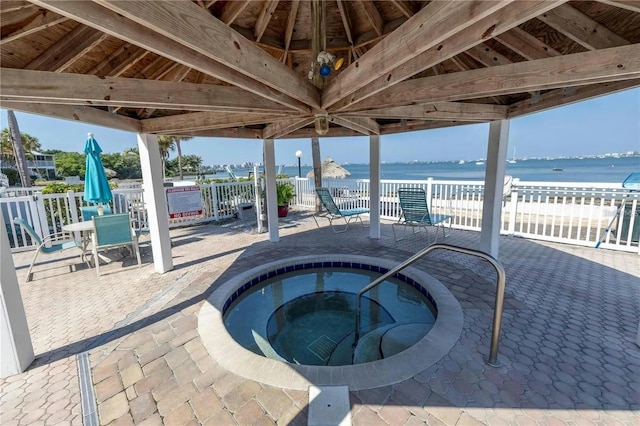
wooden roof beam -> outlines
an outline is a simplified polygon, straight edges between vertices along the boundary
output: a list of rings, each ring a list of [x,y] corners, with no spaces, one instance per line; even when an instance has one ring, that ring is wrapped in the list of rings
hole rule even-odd
[[[375,2],[370,0],[361,0],[359,2],[363,9],[365,14],[378,36],[381,36],[383,33],[383,27],[384,23],[382,18],[379,12],[375,6]]]
[[[640,77],[640,44],[633,45],[531,61],[410,80],[397,85],[352,107],[354,111],[405,105],[411,103],[454,101],[572,86],[633,79]]]
[[[528,60],[534,60],[557,56],[561,55],[558,51],[547,45],[537,38],[526,32],[518,27],[515,27],[509,31],[503,33],[496,36],[495,39],[502,44]]]
[[[263,7],[257,20],[255,25],[254,32],[255,41],[259,43],[276,9],[279,2],[278,0],[268,0],[264,2]]]
[[[35,6],[29,2],[24,0],[2,0],[0,3],[0,12],[1,14],[17,11],[28,8],[35,8]]]
[[[290,111],[277,104],[235,87],[177,82],[146,80],[130,78],[100,77],[66,73],[59,73],[0,68],[2,75],[0,82],[0,96],[10,101],[74,104],[84,104],[138,108],[180,109],[187,110],[209,110],[225,112],[245,112],[279,114],[285,114]]]
[[[49,9],[123,40],[170,59],[226,82],[298,111],[310,112],[309,106],[257,81],[226,66],[218,63],[199,53],[185,48],[182,44],[163,36],[93,2],[85,1],[75,1],[31,0],[40,6]]]
[[[602,3],[629,10],[633,12],[640,13],[640,2],[637,0],[597,0]]]
[[[341,114],[342,117],[350,117],[348,116],[393,119],[439,120],[451,120],[474,121],[484,122],[484,121],[504,119],[507,118],[507,107],[498,105],[480,104],[457,102],[442,102],[417,105],[411,105],[377,109]]]
[[[88,106],[67,105],[23,102],[13,102],[0,99],[0,107],[13,110],[72,121],[97,125],[130,132],[141,133],[141,125],[139,120],[108,112],[94,107]]]
[[[538,16],[539,19],[571,39],[577,43],[590,50],[595,50],[630,44],[629,42],[573,7],[567,4],[565,4]]]
[[[251,0],[237,0],[235,1],[228,1],[225,6],[220,15],[220,20],[227,25],[231,25],[236,18],[240,15],[249,4]]]
[[[289,120],[284,120],[271,123],[266,126],[263,131],[263,139],[277,139],[306,126],[314,122],[314,117],[303,117]]]
[[[23,27],[0,39],[0,46],[10,42],[35,33],[64,22],[68,20],[68,18],[59,15],[47,10],[37,14],[37,15],[33,20]]]
[[[440,2],[431,2],[413,17],[330,82],[323,94],[323,106],[331,111],[344,111],[354,104],[464,51],[485,40],[510,29],[558,5],[559,1],[536,0],[536,1],[516,1],[488,15],[479,12],[475,9],[494,10],[486,7],[486,1],[479,5],[471,2],[448,2],[447,6],[461,9],[443,11],[444,15],[432,13],[434,8],[441,8]],[[417,32],[416,26],[424,22],[423,34],[415,42],[424,46],[416,47],[403,42],[405,33],[410,29]],[[469,26],[459,23],[464,17],[459,15],[464,11],[475,14],[468,22]],[[401,52],[406,60],[400,65],[393,52]],[[367,65],[371,61],[379,61],[383,66]],[[422,39],[430,39],[437,43],[423,43]],[[436,21],[430,23],[429,17]]]
[[[287,20],[287,25],[285,31],[284,47],[283,62],[285,62],[287,57],[296,20],[297,13],[299,5],[300,0],[292,0],[290,3],[290,7]]]
[[[401,13],[408,18],[411,18],[415,13],[415,11],[413,5],[406,1],[402,0],[390,0],[393,4]]]
[[[46,70],[58,72],[62,72],[70,66],[79,58],[88,52],[105,39],[108,35],[89,27],[83,25],[79,25],[64,36],[56,43],[24,67],[28,70]]]
[[[101,75],[118,77],[127,71],[139,61],[145,57],[149,52],[143,49],[125,42],[123,45],[99,63],[92,69],[85,74],[91,75]]]
[[[236,113],[224,114],[213,112],[198,112],[186,114],[155,118],[146,119],[141,121],[143,133],[152,133],[178,135],[182,132],[190,132],[206,130],[227,128],[267,123],[280,120],[288,120],[291,118],[270,114],[250,114]]]
[[[117,0],[97,0],[100,4],[121,15],[213,60],[277,90],[314,108],[319,107],[319,93],[315,87],[276,59],[210,15],[204,12],[193,2],[160,2],[151,0],[132,2],[125,2]]]
[[[380,134],[380,129],[378,123],[374,119],[367,117],[354,117],[334,116],[330,116],[329,119],[330,122],[353,130],[366,135]]]

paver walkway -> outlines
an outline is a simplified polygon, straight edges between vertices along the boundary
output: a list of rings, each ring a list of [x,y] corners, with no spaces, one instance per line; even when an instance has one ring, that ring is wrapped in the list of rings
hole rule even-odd
[[[104,268],[105,275],[96,280],[95,271],[81,268],[70,274],[63,264],[79,262],[73,257],[36,266],[33,283],[20,284],[37,359],[27,372],[0,381],[0,424],[82,424],[77,355],[88,352],[100,424],[211,424],[307,424],[308,392],[284,390],[241,378],[222,369],[207,353],[197,332],[197,315],[208,294],[235,274],[278,258],[309,254],[344,253],[373,256],[400,261],[425,246],[424,234],[417,234],[395,244],[389,224],[383,226],[383,238],[373,241],[359,225],[338,236],[327,227],[317,229],[310,217],[297,213],[281,223],[281,241],[274,244],[242,222],[172,230],[175,269],[161,276],[152,270],[150,246],[143,244],[143,267],[139,269],[128,257]],[[449,353],[436,364],[408,380],[389,386],[351,393],[351,417],[354,425],[473,424],[608,424],[640,425],[640,348],[635,344],[640,308],[640,255],[502,237],[500,259],[507,271],[507,289],[499,357],[502,367],[492,368],[482,362],[489,349],[495,281],[492,268],[473,258],[443,252],[431,254],[416,265],[439,279],[459,299],[465,315],[462,336]],[[477,249],[480,234],[454,230],[446,242]],[[31,253],[14,255],[20,281],[24,279]]]

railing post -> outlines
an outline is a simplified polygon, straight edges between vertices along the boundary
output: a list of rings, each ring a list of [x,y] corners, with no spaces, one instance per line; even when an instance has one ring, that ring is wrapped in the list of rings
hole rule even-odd
[[[213,182],[210,186],[212,194],[212,203],[213,215],[216,221],[220,220],[219,219],[219,209],[218,202],[217,189],[217,185]]]
[[[433,212],[432,198],[433,192],[433,180],[435,180],[431,177],[430,176],[427,180],[426,192],[426,196],[428,207],[430,210],[429,211]]]
[[[519,199],[518,192],[518,186],[520,179],[514,178],[512,184],[510,198],[508,233],[508,235],[515,235],[515,230],[517,213],[518,197]]]
[[[71,218],[71,223],[79,222],[79,219],[77,211],[77,205],[75,196],[75,192],[72,190],[70,190],[66,193],[68,201],[68,206],[67,219]],[[74,239],[80,242],[81,237],[79,232],[74,232]]]

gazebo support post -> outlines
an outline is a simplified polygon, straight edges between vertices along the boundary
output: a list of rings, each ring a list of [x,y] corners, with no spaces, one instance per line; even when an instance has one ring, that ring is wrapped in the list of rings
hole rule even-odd
[[[272,242],[279,242],[278,217],[278,211],[276,189],[276,177],[275,156],[274,139],[263,139],[263,145],[265,168],[266,194],[269,240]]]
[[[164,187],[163,169],[160,154],[157,135],[147,134],[138,134],[138,142],[144,189],[144,201],[147,210],[155,272],[164,273],[174,269],[171,252],[171,245],[166,197]]]
[[[487,153],[481,230],[480,243],[480,249],[498,259],[501,212],[508,146],[509,130],[509,120],[490,121],[488,148]]]
[[[380,135],[370,135],[370,161],[370,186],[369,190],[370,194],[370,238],[375,239],[380,239],[381,234],[380,221],[380,139]]]
[[[0,239],[0,358],[0,379],[24,372],[35,358],[23,303],[20,292],[15,267],[12,256],[8,235],[4,232],[5,226],[3,215],[0,214]]]

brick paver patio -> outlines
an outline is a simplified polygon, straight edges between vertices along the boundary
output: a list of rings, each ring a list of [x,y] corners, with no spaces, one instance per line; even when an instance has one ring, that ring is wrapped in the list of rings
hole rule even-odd
[[[317,229],[310,216],[295,213],[280,223],[281,242],[273,244],[246,223],[232,222],[225,225],[204,225],[172,231],[175,270],[160,276],[153,271],[149,244],[142,244],[143,267],[139,269],[129,257],[104,267],[104,275],[96,280],[95,271],[78,264],[78,270],[70,273],[66,263],[81,263],[75,256],[36,265],[33,283],[23,284],[31,253],[14,254],[14,258],[37,359],[27,372],[1,381],[0,424],[83,424],[78,373],[78,357],[88,353],[100,424],[239,425],[307,424],[308,392],[278,389],[236,376],[217,365],[202,344],[197,329],[197,315],[208,294],[235,274],[276,259],[308,254],[349,253],[401,261],[425,246],[424,234],[417,234],[395,244],[389,224],[384,224],[381,240],[368,239],[368,231],[356,225],[344,234],[334,235],[328,227]],[[489,367],[482,361],[489,349],[495,281],[492,268],[476,259],[444,252],[433,253],[415,265],[439,279],[462,304],[465,324],[459,340],[444,358],[412,378],[393,385],[351,393],[351,416],[354,425],[481,424],[495,425],[562,424],[640,425],[640,348],[635,344],[640,308],[640,255],[503,237],[499,256],[507,272],[507,288],[498,368]],[[446,242],[477,249],[479,233],[454,230]]]

